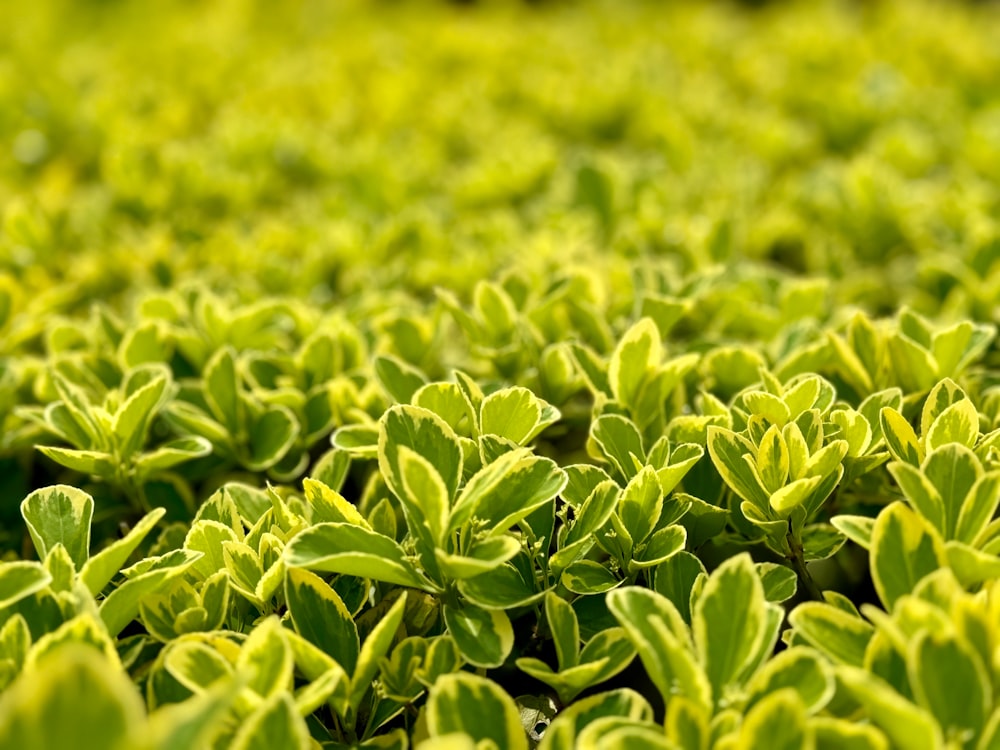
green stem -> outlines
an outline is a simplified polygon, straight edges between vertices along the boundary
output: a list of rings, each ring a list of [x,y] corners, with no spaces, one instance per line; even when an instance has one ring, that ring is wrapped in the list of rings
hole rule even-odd
[[[822,602],[825,601],[822,591],[813,579],[808,570],[804,557],[802,545],[790,531],[786,538],[791,553],[787,558],[795,571],[802,587],[811,599]]]

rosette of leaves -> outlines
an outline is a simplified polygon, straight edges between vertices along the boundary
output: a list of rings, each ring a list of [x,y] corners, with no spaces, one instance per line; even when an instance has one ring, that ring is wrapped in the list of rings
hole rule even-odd
[[[141,365],[126,372],[117,387],[109,388],[93,373],[83,374],[83,364],[76,371],[79,376],[76,383],[62,372],[54,371],[51,375],[53,385],[60,398],[44,408],[24,408],[22,414],[73,447],[38,446],[39,451],[58,464],[85,475],[96,477],[124,493],[131,503],[140,508],[149,508],[146,493],[148,483],[165,475],[176,466],[211,453],[211,443],[200,437],[192,436],[175,439],[150,449],[146,448],[152,424],[170,403],[176,392],[170,371],[162,365]]]
[[[805,566],[806,561],[824,559],[834,554],[845,541],[844,535],[828,524],[813,523],[823,502],[829,497],[844,475],[843,461],[851,449],[850,434],[840,437],[841,429],[826,431],[824,417],[833,406],[835,395],[832,385],[817,376],[804,377],[785,387],[764,371],[764,390],[749,390],[738,396],[734,405],[734,429],[745,423],[741,431],[715,426],[708,429],[708,450],[716,469],[737,500],[731,506],[734,524],[747,537],[760,539],[794,566],[813,597],[818,595]],[[856,450],[864,444],[856,441]]]
[[[398,501],[407,532],[401,541],[379,532],[347,501],[337,502],[338,520],[313,525],[292,539],[284,554],[286,565],[366,578],[433,594],[440,601],[443,621],[466,661],[485,667],[500,666],[512,649],[514,636],[507,611],[539,602],[548,586],[535,559],[544,552],[554,518],[554,499],[566,484],[565,473],[550,459],[535,456],[527,449],[503,443],[506,450],[494,456],[487,452],[489,444],[482,435],[479,445],[467,438],[463,442],[445,420],[425,408],[399,404],[387,410],[378,424],[378,459],[380,475]],[[465,455],[462,447],[471,445],[476,452]]]
[[[894,747],[915,750],[919,748],[992,748],[1000,739],[1000,703],[997,699],[998,672],[995,655],[1000,636],[998,632],[996,580],[988,582],[979,593],[969,594],[948,567],[928,569],[925,554],[918,553],[914,572],[905,583],[906,592],[892,584],[899,569],[880,573],[880,596],[888,611],[866,603],[859,612],[843,597],[832,595],[825,603],[811,602],[796,607],[790,618],[793,628],[784,636],[789,643],[808,643],[830,661],[844,697],[833,710],[840,716],[859,712],[888,737]],[[881,540],[871,554],[885,554],[895,543]]]
[[[982,357],[995,337],[996,331],[994,325],[965,320],[946,326],[937,326],[911,309],[904,307],[893,324],[879,324],[863,313],[856,314],[847,325],[843,334],[832,331],[827,334],[829,349],[829,367],[860,400],[876,391],[892,387],[901,388],[908,402],[921,398],[942,378],[957,378]]]
[[[584,344],[573,345],[574,357],[595,399],[595,413],[621,412],[632,420],[645,439],[654,440],[662,435],[668,420],[677,411],[668,401],[698,362],[701,355],[688,353],[667,359],[661,331],[652,317],[643,317],[624,333],[609,358],[605,359]]]
[[[566,469],[570,481],[563,495],[566,504],[559,512],[561,523],[556,534],[556,550],[549,559],[549,571],[570,591],[583,595],[600,594],[626,582],[633,583],[652,568],[683,549],[688,538],[688,528],[682,524],[689,511],[704,520],[725,515],[697,498],[674,491],[705,451],[696,444],[675,445],[665,438],[658,439],[647,455],[639,430],[628,418],[614,414],[603,414],[592,423],[590,441],[594,450],[608,466],[610,474],[599,467],[587,465],[572,465]],[[690,526],[696,542],[700,542],[706,528],[696,521]]]
[[[62,631],[68,640],[75,640],[76,627],[98,635],[113,653],[112,641],[137,617],[143,599],[166,589],[202,557],[201,553],[193,550],[176,550],[162,555],[146,557],[123,569],[165,513],[162,509],[150,511],[123,537],[91,555],[91,521],[95,512],[92,496],[73,487],[59,485],[34,491],[21,503],[21,512],[40,562],[26,560],[0,563],[0,632],[8,634],[0,637],[8,649],[0,659],[2,680],[8,684],[24,666],[24,660],[35,642],[51,644],[63,638],[52,635]]]
[[[896,409],[887,406],[880,411],[881,425],[889,451],[895,459],[888,467],[909,507],[896,504],[882,511],[876,519],[851,515],[835,516],[832,522],[859,545],[874,552],[876,548],[875,530],[880,529],[879,544],[889,529],[896,529],[890,536],[902,538],[928,538],[934,541],[924,551],[943,552],[947,562],[964,585],[974,585],[1000,575],[1000,524],[994,519],[1000,498],[1000,473],[993,458],[1000,432],[980,433],[978,412],[964,391],[948,378],[935,385],[925,401],[920,415],[921,437]],[[891,559],[880,555],[879,564],[873,556],[873,576],[888,575],[894,566],[904,563],[908,555],[900,550]],[[894,520],[889,526],[883,516]]]
[[[289,453],[303,429],[290,407],[277,403],[268,403],[247,386],[240,361],[232,347],[222,347],[206,363],[200,382],[186,385],[165,411],[165,417],[178,432],[199,437],[211,444],[213,455],[220,460],[250,471],[274,470]]]

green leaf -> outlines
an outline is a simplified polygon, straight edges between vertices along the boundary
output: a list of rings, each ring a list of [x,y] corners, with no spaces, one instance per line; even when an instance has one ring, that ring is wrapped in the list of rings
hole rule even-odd
[[[546,730],[538,747],[539,750],[570,750],[577,746],[576,740],[580,732],[593,722],[604,717],[617,717],[637,722],[650,722],[653,717],[653,711],[648,702],[638,693],[626,687],[608,692],[604,692],[575,701],[558,713],[555,719]]]
[[[230,746],[232,750],[310,750],[312,744],[305,720],[300,716],[290,695],[286,692],[278,692],[274,694],[242,722]]]
[[[568,566],[563,572],[560,581],[571,592],[583,595],[590,595],[606,592],[620,585],[624,581],[617,577],[603,565],[592,560],[579,560]]]
[[[48,571],[39,563],[31,561],[14,561],[0,563],[0,611],[20,600],[46,588],[51,583],[52,578]]]
[[[126,460],[141,449],[146,439],[149,425],[162,403],[166,394],[169,382],[165,374],[155,378],[132,394],[118,410],[112,423],[112,431],[118,443],[119,455]]]
[[[654,582],[655,591],[670,600],[686,622],[691,623],[691,595],[699,578],[707,579],[707,573],[700,559],[691,553],[682,551],[663,562],[657,567]]]
[[[740,435],[724,428],[713,426],[708,429],[708,450],[717,471],[725,483],[736,495],[760,509],[768,507],[771,495],[764,489],[752,468],[744,456],[753,458],[756,451],[752,443]]]
[[[215,649],[199,641],[178,639],[168,645],[163,654],[163,665],[166,671],[183,686],[197,694],[204,692],[221,681],[230,678],[234,672],[232,664]]]
[[[976,653],[967,645],[953,636],[923,631],[911,645],[908,661],[910,683],[918,703],[931,712],[947,737],[971,737],[979,735],[984,726],[993,703],[991,679]]]
[[[528,743],[516,704],[497,684],[485,678],[467,673],[455,673],[440,677],[430,691],[426,709],[427,727],[431,737],[438,737],[456,733],[463,733],[471,737],[475,743],[492,742],[494,747],[512,750],[528,750]]]
[[[758,563],[754,565],[761,580],[766,601],[778,603],[786,601],[795,595],[797,588],[797,576],[794,570],[784,565],[772,563]]]
[[[850,540],[867,550],[871,545],[871,538],[874,526],[874,519],[866,516],[846,515],[840,515],[832,517],[830,523]]]
[[[402,500],[408,499],[402,484],[402,471],[400,466],[399,447],[406,447],[426,459],[437,472],[444,484],[449,498],[454,498],[462,475],[463,455],[459,440],[451,428],[434,413],[418,407],[397,405],[390,408],[383,415],[379,423],[378,453],[380,470],[391,490]]]
[[[638,401],[640,390],[663,360],[663,351],[659,329],[651,318],[642,318],[626,332],[617,345],[609,361],[608,378],[613,396],[619,402],[629,407],[634,406]]]
[[[505,562],[471,578],[460,580],[458,586],[460,593],[473,604],[486,609],[501,609],[506,610],[534,604],[542,598],[543,593],[536,591],[533,580],[525,580],[524,571],[509,562]]]
[[[402,548],[393,540],[364,528],[345,523],[321,523],[305,530],[292,539],[284,551],[284,560],[289,567],[300,567],[368,578],[408,587],[426,588],[428,584],[418,573]]]
[[[206,365],[203,374],[206,400],[215,418],[233,435],[237,434],[242,427],[243,413],[243,405],[241,399],[239,377],[237,373],[234,351],[228,346],[218,350]]]
[[[21,512],[39,557],[44,559],[56,544],[62,544],[69,554],[77,570],[81,569],[88,560],[94,503],[93,498],[83,491],[67,485],[56,485],[37,490],[28,495],[21,504]]]
[[[480,429],[483,434],[491,434],[506,438],[519,445],[525,445],[535,437],[546,427],[558,420],[560,415],[559,411],[535,395],[529,389],[518,386],[499,390],[487,396],[483,401],[480,408]]]
[[[373,359],[373,368],[378,381],[393,400],[401,404],[410,403],[414,393],[426,383],[426,379],[419,369],[392,355],[379,355]]]
[[[832,698],[835,691],[835,681],[831,670],[823,660],[812,650],[804,646],[790,648],[779,653],[771,659],[755,674],[746,687],[748,698],[747,705],[752,706],[765,699],[769,695],[784,689],[795,690],[807,714],[816,713],[823,709]]]
[[[814,739],[807,725],[805,711],[797,693],[790,690],[781,690],[765,697],[750,709],[740,729],[739,736],[735,746],[739,750],[757,750],[764,747],[775,750],[811,750],[814,746]]]
[[[397,635],[406,612],[407,593],[403,592],[366,637],[358,657],[356,668],[351,678],[349,701],[351,708],[356,711],[378,672],[380,663],[387,654]]]
[[[756,652],[765,631],[766,613],[763,587],[748,554],[741,554],[726,561],[710,576],[694,608],[693,625],[694,642],[717,702],[721,702],[729,685],[733,683]]]
[[[559,669],[566,669],[577,666],[580,659],[580,626],[572,606],[566,601],[550,591],[545,596],[545,619],[548,624],[556,650],[556,658],[559,664]]]
[[[776,425],[772,425],[765,433],[759,444],[757,460],[758,471],[765,490],[772,493],[784,486],[789,474],[789,453],[780,430]]]
[[[211,454],[213,445],[203,437],[193,436],[174,440],[159,446],[153,451],[141,454],[134,461],[136,476],[143,478],[160,473],[182,463]]]
[[[166,513],[165,509],[159,508],[149,512],[121,539],[115,541],[88,559],[80,572],[80,579],[92,595],[97,595],[112,579],[155,526]]]
[[[963,399],[946,408],[932,423],[929,430],[925,435],[925,443],[928,451],[953,443],[959,444],[971,449],[975,446],[979,435],[979,415],[975,407],[969,399]]]
[[[285,596],[291,618],[297,632],[336,660],[339,665],[349,674],[354,672],[360,648],[357,630],[352,617],[338,594],[318,576],[304,569],[291,567],[287,569],[285,581]]]
[[[99,608],[100,615],[111,635],[116,636],[138,615],[140,600],[162,590],[170,581],[186,572],[202,556],[200,552],[188,550],[176,550],[162,556],[143,560],[144,571],[127,580],[104,599]]]
[[[836,663],[851,666],[859,667],[863,665],[867,647],[874,633],[873,627],[859,617],[824,602],[804,602],[793,609],[789,615],[789,621],[796,631],[808,643]]]
[[[98,477],[107,480],[116,476],[117,463],[112,455],[105,452],[89,450],[76,450],[52,446],[45,446],[37,445],[36,449],[60,465],[81,473]]]
[[[299,434],[299,424],[292,411],[283,406],[273,406],[253,422],[250,429],[249,459],[245,462],[248,469],[259,471],[272,467],[284,458],[294,443]]]
[[[511,652],[514,641],[514,634],[510,621],[504,612],[495,610],[485,610],[467,604],[460,608],[444,605],[443,610],[444,620],[450,634],[468,662],[478,667],[491,668],[499,667]]]
[[[810,727],[813,729],[816,741],[816,750],[890,750],[889,743],[884,734],[877,728],[868,724],[859,724],[849,720],[827,717],[815,717],[810,720]]]
[[[592,422],[590,436],[604,457],[612,466],[618,476],[627,481],[636,475],[645,462],[645,453],[639,431],[633,422],[627,418],[616,414],[603,414]]]
[[[698,705],[709,711],[712,707],[712,685],[695,659],[686,626],[678,611],[669,600],[651,591],[636,587],[626,587],[610,592],[607,597],[607,604],[612,613],[629,635],[648,674],[666,702],[675,694],[685,695]]]
[[[659,564],[683,550],[687,537],[687,531],[683,526],[671,525],[657,531],[644,542],[636,546],[633,550],[633,559],[629,562],[630,570],[646,568]]]
[[[406,494],[407,502],[411,512],[418,511],[415,515],[418,521],[426,524],[435,543],[439,547],[443,545],[448,528],[451,500],[443,480],[431,463],[418,454],[403,445],[398,450],[399,467],[402,490]]]
[[[466,522],[470,516],[482,520],[487,531],[495,534],[502,533],[544,505],[551,502],[566,485],[567,476],[551,459],[524,454],[519,450],[504,455],[482,469],[469,480],[455,504],[450,526],[453,530]]]
[[[922,471],[938,492],[942,500],[943,524],[939,529],[946,540],[954,538],[959,516],[967,496],[975,483],[983,473],[981,464],[972,451],[964,446],[952,442],[930,452],[922,466]]]
[[[265,699],[269,698],[291,688],[294,666],[293,655],[285,636],[285,631],[276,616],[271,616],[257,623],[241,647],[236,667],[239,671],[249,675],[248,687]]]
[[[896,409],[889,407],[883,407],[879,414],[880,426],[889,451],[896,460],[919,467],[923,460],[924,452],[911,425]]]
[[[854,667],[839,667],[836,673],[837,678],[863,706],[873,722],[885,732],[896,749],[903,750],[943,750],[944,744],[940,728],[929,712],[916,706],[894,691],[885,681],[865,670]]]
[[[127,674],[112,665],[90,646],[67,644],[49,654],[32,669],[26,669],[14,684],[0,696],[0,737],[7,748],[73,748],[77,750],[125,750],[142,746],[144,711],[142,700]]]
[[[900,597],[911,592],[919,581],[926,575],[948,564],[943,542],[931,527],[904,504],[897,502],[890,505],[880,512],[872,532],[871,553],[871,570],[875,588],[886,608],[889,612]]]
[[[922,470],[906,463],[898,462],[893,462],[886,467],[896,481],[910,505],[944,535],[946,527],[944,502],[940,494]]]
[[[651,466],[646,466],[632,478],[620,495],[617,511],[622,522],[636,544],[648,538],[660,516],[663,505],[663,491],[656,473]]]
[[[969,544],[974,543],[985,531],[1000,505],[1000,472],[992,471],[980,477],[968,492],[960,508],[954,534],[954,538],[958,541]]]

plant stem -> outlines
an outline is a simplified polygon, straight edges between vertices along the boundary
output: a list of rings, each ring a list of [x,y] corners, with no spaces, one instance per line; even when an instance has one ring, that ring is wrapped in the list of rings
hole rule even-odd
[[[813,579],[809,572],[804,558],[802,545],[790,531],[787,537],[787,542],[792,553],[787,557],[796,573],[803,588],[810,598],[820,602],[825,601],[822,591]]]

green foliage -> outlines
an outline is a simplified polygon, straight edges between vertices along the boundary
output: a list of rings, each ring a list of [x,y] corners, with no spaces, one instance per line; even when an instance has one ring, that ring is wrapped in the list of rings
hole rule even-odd
[[[294,1],[146,2],[1,2],[0,110],[0,747],[174,750],[366,748],[739,750],[743,748],[1000,749],[1000,388],[996,302],[1000,285],[1000,121],[996,104],[998,15],[990,3],[791,3],[754,11],[735,4],[588,0],[579,3]]]

